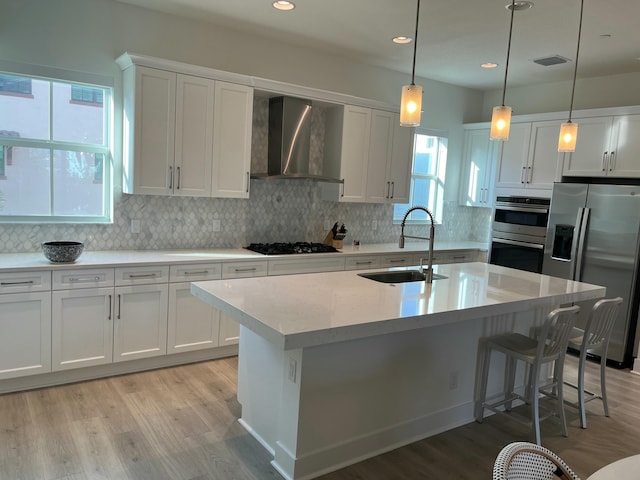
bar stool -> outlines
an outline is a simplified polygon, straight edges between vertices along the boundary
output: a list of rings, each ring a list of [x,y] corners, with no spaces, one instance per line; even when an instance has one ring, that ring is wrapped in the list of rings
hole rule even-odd
[[[608,418],[609,414],[606,392],[606,361],[610,337],[614,326],[619,306],[624,300],[620,297],[608,299],[603,299],[596,302],[591,311],[584,330],[574,327],[569,338],[568,347],[579,351],[578,380],[578,385],[564,381],[565,384],[578,390],[578,403],[565,402],[579,409],[581,418],[581,428],[587,428],[585,403],[598,398],[603,402],[604,413]],[[584,378],[586,359],[587,354],[596,349],[600,349],[600,394],[586,390],[584,384]]]
[[[482,423],[485,408],[500,414],[510,412],[513,400],[520,400],[531,406],[531,420],[524,422],[532,427],[536,444],[540,444],[540,425],[539,396],[543,394],[557,399],[558,413],[561,423],[563,437],[568,435],[563,405],[562,378],[564,361],[569,336],[572,331],[579,308],[578,306],[555,308],[549,313],[543,325],[538,331],[538,339],[533,338],[517,333],[508,333],[494,336],[484,339],[484,349],[480,373],[480,386],[475,405],[476,422]],[[504,390],[503,395],[496,401],[489,403],[486,398],[491,354],[494,350],[506,354]],[[514,392],[516,365],[518,360],[524,362],[529,368],[524,396]],[[552,378],[541,384],[540,375],[542,366],[555,361]],[[512,415],[509,416],[515,420],[522,420]]]
[[[515,442],[504,446],[496,458],[493,469],[493,480],[508,480],[512,479],[527,480],[549,480],[554,479],[581,480],[558,455],[544,447],[528,442]]]

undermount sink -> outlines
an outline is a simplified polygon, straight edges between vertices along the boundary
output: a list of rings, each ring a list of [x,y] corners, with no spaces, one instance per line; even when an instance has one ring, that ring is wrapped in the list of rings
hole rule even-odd
[[[358,273],[359,276],[383,283],[400,283],[421,281],[425,281],[426,277],[426,274],[418,270],[404,270],[400,271],[388,271],[364,273]],[[446,279],[446,276],[433,273],[433,280]]]

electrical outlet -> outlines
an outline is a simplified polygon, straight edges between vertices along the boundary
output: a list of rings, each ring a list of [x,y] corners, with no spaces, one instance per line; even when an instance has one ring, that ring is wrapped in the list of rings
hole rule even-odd
[[[449,390],[454,390],[458,388],[459,375],[459,371],[454,371],[449,373]]]
[[[377,220],[373,220],[372,223],[372,230],[377,230],[378,224]]]
[[[141,231],[141,221],[137,219],[132,219],[130,229],[131,227],[131,233],[135,234],[139,234]]]
[[[213,232],[217,232],[221,231],[221,221],[218,219],[214,219],[212,222],[212,230]]]
[[[289,365],[288,378],[290,382],[296,383],[297,365],[297,361],[293,358],[289,357]]]

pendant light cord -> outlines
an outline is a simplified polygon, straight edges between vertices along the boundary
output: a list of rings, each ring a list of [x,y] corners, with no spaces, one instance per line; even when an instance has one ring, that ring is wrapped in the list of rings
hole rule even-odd
[[[578,60],[580,48],[581,33],[582,27],[583,14],[584,0],[581,0],[580,20],[579,21],[578,37],[575,61],[573,82],[571,96],[568,123],[571,123],[571,119],[574,99],[575,88],[577,72],[578,64]]]
[[[505,74],[503,87],[502,104],[503,108],[505,105],[505,100],[507,81],[510,53],[512,35],[514,14],[515,10],[515,0],[512,0],[511,8],[510,31],[509,29],[508,47],[506,61],[505,70]]]
[[[419,20],[420,4],[420,0],[417,0],[417,4],[416,23],[414,39],[414,50],[413,57],[412,74],[411,85],[415,85],[415,67],[416,63],[417,45],[418,32]]]

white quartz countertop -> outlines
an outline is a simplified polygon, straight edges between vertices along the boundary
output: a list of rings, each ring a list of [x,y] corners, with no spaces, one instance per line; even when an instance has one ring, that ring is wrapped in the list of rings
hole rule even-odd
[[[399,249],[397,244],[380,244],[362,245],[358,247],[347,246],[339,253],[330,253],[299,255],[264,255],[241,248],[237,249],[150,250],[110,251],[84,251],[76,262],[62,264],[49,262],[41,252],[27,253],[12,253],[0,254],[0,272],[22,270],[73,268],[110,267],[118,265],[139,265],[185,263],[221,262],[266,260],[278,258],[288,258],[297,257],[314,258],[320,255],[344,255],[398,253],[420,251],[425,251],[427,247],[424,241],[419,243],[407,243],[404,249]],[[435,251],[467,250],[474,249],[486,251],[488,245],[478,242],[436,242]]]
[[[192,293],[284,350],[325,344],[485,317],[528,310],[539,306],[556,305],[605,296],[607,290],[603,287],[482,263],[461,263],[435,266],[435,272],[449,277],[429,284],[422,282],[391,284],[381,283],[358,276],[359,272],[351,271],[198,282],[192,284]]]

